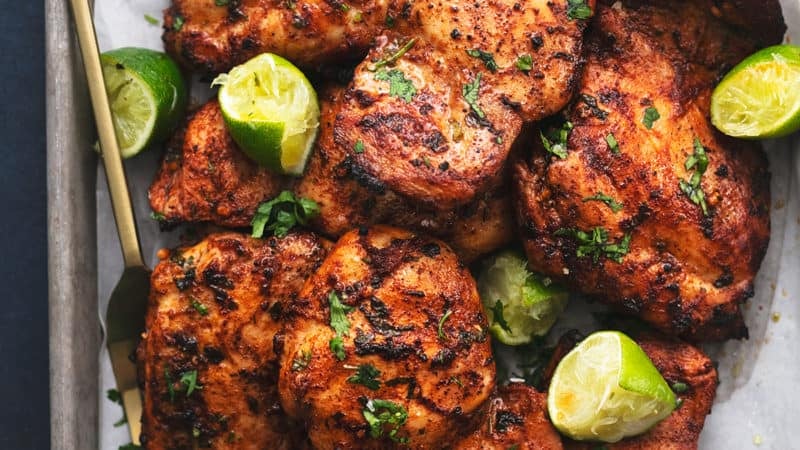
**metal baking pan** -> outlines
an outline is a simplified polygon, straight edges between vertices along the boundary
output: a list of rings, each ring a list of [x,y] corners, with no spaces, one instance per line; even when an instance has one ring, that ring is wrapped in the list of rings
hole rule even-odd
[[[101,339],[97,310],[97,282],[95,204],[97,157],[90,150],[94,137],[88,94],[80,60],[80,54],[72,30],[68,3],[60,0],[46,0],[46,55],[48,226],[49,231],[48,245],[50,356],[51,449],[96,449],[98,438],[98,355]]]

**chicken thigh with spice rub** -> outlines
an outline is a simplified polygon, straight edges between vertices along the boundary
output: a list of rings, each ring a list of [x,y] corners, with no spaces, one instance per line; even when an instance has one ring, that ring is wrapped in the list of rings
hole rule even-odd
[[[279,388],[281,402],[288,415],[306,426],[311,443],[319,450],[339,448],[382,449],[400,447],[417,449],[446,447],[476,428],[495,385],[495,368],[488,337],[488,325],[472,276],[443,242],[394,228],[377,226],[353,231],[344,235],[286,312],[286,330],[275,338],[275,346],[281,360]]]
[[[780,42],[784,29],[777,0],[759,3],[764,11],[749,18],[733,17],[736,27],[726,22],[729,2],[703,1],[600,1],[587,42],[587,64],[579,83],[577,98],[565,113],[566,118],[542,129],[542,142],[528,159],[517,161],[513,167],[519,224],[531,267],[629,314],[638,315],[666,333],[702,340],[747,337],[740,307],[753,293],[753,281],[767,247],[769,236],[769,176],[767,161],[758,144],[724,137],[709,122],[709,98],[716,81],[727,69],[761,46]]]

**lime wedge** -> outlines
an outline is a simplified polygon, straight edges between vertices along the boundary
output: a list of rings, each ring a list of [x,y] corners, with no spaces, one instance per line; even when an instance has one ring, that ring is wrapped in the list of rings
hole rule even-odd
[[[771,138],[784,136],[800,129],[800,47],[789,45],[779,45],[763,49],[745,59],[727,74],[713,92],[711,100],[711,121],[718,129],[727,135],[744,138]]]
[[[211,84],[221,86],[218,96],[225,121],[231,136],[248,156],[258,163],[278,172],[296,175],[301,175],[317,134],[320,113],[316,93],[305,75],[287,60],[274,54],[264,53],[232,69],[229,73],[218,76]]]
[[[101,54],[101,60],[105,82],[121,156],[127,158],[137,154],[151,144],[165,139],[177,125],[185,109],[187,100],[186,87],[178,67],[166,54],[148,49],[140,48],[121,48]]]
[[[641,348],[629,337],[617,331],[602,331],[590,335],[562,359],[555,371],[548,392],[548,413],[553,423],[560,432],[576,440],[589,440],[613,443],[630,436],[641,434],[669,415],[676,408],[676,398],[667,383]]]
[[[505,251],[486,261],[478,278],[478,287],[481,299],[490,321],[490,331],[495,338],[506,345],[521,345],[529,343],[536,336],[545,335],[565,308],[568,300],[568,292],[550,283],[548,279],[536,275],[527,270],[527,260],[517,251]]]

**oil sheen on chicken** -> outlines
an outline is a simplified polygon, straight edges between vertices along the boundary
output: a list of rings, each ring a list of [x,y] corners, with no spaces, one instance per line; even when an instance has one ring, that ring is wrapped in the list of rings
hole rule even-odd
[[[727,17],[725,11],[738,11],[723,1],[600,1],[587,43],[587,62],[576,99],[565,112],[566,119],[542,130],[552,152],[538,144],[531,157],[517,162],[513,169],[519,223],[531,267],[624,311],[639,316],[665,332],[694,339],[744,338],[747,334],[739,306],[753,294],[753,282],[769,240],[769,174],[765,156],[756,143],[733,140],[718,133],[709,122],[709,98],[715,82],[729,68],[757,48],[780,41],[784,28],[781,18],[772,13]],[[763,11],[781,11],[777,1],[759,2]],[[568,135],[564,150],[559,135]]]
[[[282,314],[294,300],[304,281],[321,263],[330,245],[309,233],[292,233],[281,239],[273,238],[262,240],[231,232],[211,235],[192,247],[177,249],[154,269],[144,338],[139,347],[140,377],[144,395],[143,430],[142,439],[144,448],[151,450],[168,450],[201,448],[251,450],[301,448],[305,440],[304,433],[285,417],[278,401],[277,392],[278,365],[273,349],[273,336],[281,325]]]
[[[495,384],[495,368],[488,337],[488,326],[472,276],[443,242],[390,227],[377,226],[347,233],[338,242],[320,268],[306,283],[297,299],[288,310],[285,334],[275,337],[281,360],[279,388],[281,402],[290,417],[305,424],[311,443],[319,450],[339,448],[383,449],[400,447],[418,449],[444,447],[476,427]]]

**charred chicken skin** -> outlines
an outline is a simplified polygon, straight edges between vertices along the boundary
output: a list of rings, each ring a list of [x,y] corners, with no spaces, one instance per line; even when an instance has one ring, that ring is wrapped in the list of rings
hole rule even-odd
[[[561,438],[546,416],[547,396],[521,383],[513,383],[499,388],[498,392],[490,401],[487,413],[479,428],[471,435],[454,445],[452,449],[463,450],[506,450],[510,448],[521,450],[563,450]]]
[[[242,153],[228,132],[223,119],[220,107],[216,100],[211,100],[189,117],[184,128],[177,133],[170,143],[163,159],[158,173],[149,191],[150,205],[165,227],[184,222],[212,222],[221,226],[236,227],[248,227],[258,204],[279,194],[286,179],[256,164]]]
[[[400,447],[421,449],[446,447],[475,427],[494,388],[495,368],[488,337],[488,326],[472,276],[443,242],[390,227],[377,226],[347,233],[337,243],[318,271],[308,280],[297,298],[288,309],[285,331],[274,339],[281,363],[279,386],[281,403],[289,416],[305,425],[311,442],[316,449],[352,448],[379,449]]]
[[[566,121],[542,128],[543,138],[530,157],[516,162],[513,168],[518,220],[531,267],[628,313],[638,315],[666,333],[702,340],[746,337],[747,333],[739,306],[753,294],[753,280],[763,258],[769,238],[769,175],[766,159],[757,144],[726,138],[714,130],[709,120],[709,96],[716,80],[730,67],[758,47],[778,42],[784,29],[779,16],[770,24],[747,21],[737,27],[727,24],[715,2],[668,1],[664,2],[600,2],[587,43],[587,62],[575,102],[565,111]],[[777,1],[769,1],[763,10],[780,11]]]
[[[216,449],[296,449],[305,441],[304,433],[287,420],[281,409],[277,395],[278,362],[273,351],[273,336],[281,325],[281,317],[296,297],[305,279],[318,268],[330,245],[309,233],[293,233],[281,239],[273,238],[262,240],[231,232],[211,235],[192,247],[177,249],[157,266],[152,274],[150,303],[146,320],[146,332],[138,350],[144,401],[142,443],[148,450],[165,450],[210,447]]]

